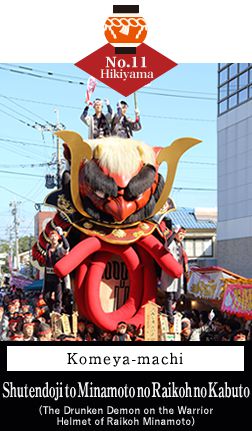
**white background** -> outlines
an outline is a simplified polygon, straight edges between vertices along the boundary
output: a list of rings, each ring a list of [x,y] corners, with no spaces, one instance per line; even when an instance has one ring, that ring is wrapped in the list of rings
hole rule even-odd
[[[189,62],[243,62],[251,60],[251,1],[247,0],[175,0],[157,0],[153,1],[141,0],[134,1],[102,0],[87,1],[81,0],[7,0],[2,0],[0,8],[0,38],[1,42],[0,55],[0,62],[67,62],[74,63],[100,47],[107,43],[103,30],[104,23],[107,17],[112,14],[113,4],[140,4],[140,13],[146,20],[148,27],[148,35],[145,42],[178,63]]]
[[[244,346],[173,346],[172,343],[168,346],[133,346],[129,342],[122,346],[97,346],[94,344],[91,346],[42,346],[38,345],[32,346],[21,346],[16,345],[7,347],[7,371],[114,371],[201,371],[244,371]],[[114,365],[113,356],[119,357],[128,356],[134,359],[138,356],[160,357],[165,356],[169,357],[170,352],[179,357],[181,352],[183,353],[183,365],[139,365],[135,362],[130,365],[123,365],[121,360],[116,368]],[[78,353],[79,356],[101,356],[101,358],[108,356],[111,358],[111,365],[67,365],[68,359],[67,353]]]

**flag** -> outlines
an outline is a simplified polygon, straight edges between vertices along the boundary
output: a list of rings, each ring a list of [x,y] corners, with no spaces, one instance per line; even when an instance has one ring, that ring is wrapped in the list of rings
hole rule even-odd
[[[91,96],[94,91],[96,87],[96,79],[94,77],[90,76],[87,82],[86,94],[86,98],[85,102],[88,103],[90,100]]]

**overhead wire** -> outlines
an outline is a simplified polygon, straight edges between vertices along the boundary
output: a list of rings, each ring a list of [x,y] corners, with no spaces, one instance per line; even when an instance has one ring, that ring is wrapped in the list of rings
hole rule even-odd
[[[28,123],[21,119],[16,117],[9,113],[1,109],[0,108],[0,112],[1,112],[10,117],[29,127],[34,128],[35,128],[35,125],[33,125],[29,123]]]
[[[21,164],[15,164],[11,165],[5,164],[0,164],[0,168],[16,168],[21,167],[19,168],[24,168],[31,167],[29,168],[37,167],[41,167],[57,165],[57,162],[44,162],[42,163]]]
[[[34,120],[27,116],[4,104],[0,102],[0,105],[4,107],[6,109],[10,110],[10,111],[15,113],[16,114],[17,114],[26,119],[29,121],[34,122]],[[36,122],[35,122],[35,124],[40,124]]]
[[[5,70],[10,72],[14,72],[34,77],[42,79],[52,80],[71,84],[82,85],[86,85],[86,81],[79,81],[81,80],[76,81],[58,78],[55,78],[52,76],[57,74],[52,72],[41,71],[38,73],[43,73],[46,75],[44,76],[37,73],[35,74],[30,72],[33,70],[36,71],[32,68],[29,68],[29,71],[23,67],[21,67],[25,70],[19,70],[11,69],[10,67],[6,67],[0,66],[0,70]],[[152,91],[153,89],[146,91],[147,89],[143,90],[139,90],[138,93],[145,94],[161,96],[170,97],[190,99],[209,100],[215,101],[218,99],[215,97],[202,96],[196,95],[197,96],[188,95],[164,93],[164,91],[158,90]],[[103,85],[97,84],[97,87],[107,88]]]
[[[35,158],[30,156],[32,155],[26,155],[28,154],[23,152],[24,151],[26,151],[22,149],[22,152],[19,150],[19,151],[15,148],[11,148],[4,146],[2,149],[5,151],[12,152],[10,153],[14,154],[30,159],[34,160],[33,159]],[[0,145],[5,143],[1,142],[0,141]],[[30,154],[30,152],[28,153]],[[38,155],[37,153],[36,155]]]
[[[160,119],[162,120],[164,119],[180,121],[188,121],[207,122],[211,122],[215,123],[216,121],[215,119],[199,118],[182,117],[172,116],[161,115],[145,114],[141,114],[141,117]],[[9,96],[8,95],[9,99],[18,100],[30,103],[46,105],[51,106],[55,106],[67,109],[71,109],[80,111],[81,108],[76,106],[68,105],[57,103],[40,101],[29,99],[20,98]],[[0,97],[4,97],[2,96],[0,95]]]
[[[199,188],[183,187],[173,187],[172,190],[181,191],[181,190],[190,191],[205,191],[216,192],[217,190],[218,189],[208,188]]]
[[[25,107],[16,102],[9,97],[5,95],[1,94],[0,93],[0,97],[2,97],[6,99],[11,103],[19,107],[25,111],[40,119],[46,123],[52,125],[50,122],[41,116]]]
[[[18,155],[24,157],[31,159],[34,159],[34,156],[35,156],[37,161],[39,156],[40,157],[42,162],[43,159],[44,161],[44,153],[43,155],[30,149],[24,148],[20,148],[19,144],[17,143],[12,142],[11,145],[11,149],[10,147],[5,145],[5,142],[0,141],[0,145],[4,145],[4,147],[2,147],[2,149]],[[35,155],[32,157],[31,156],[31,154]]]
[[[10,138],[6,138],[0,137],[0,141],[6,142],[10,142],[23,145],[34,146],[44,148],[50,148],[52,151],[53,147],[50,145],[40,144],[28,142],[27,141],[15,140]]]
[[[28,197],[15,192],[12,190],[4,186],[0,185],[0,188],[11,193],[12,194],[13,194],[21,198],[26,201],[29,201],[35,204],[36,202],[34,200],[27,198]]]
[[[46,71],[41,69],[37,69],[29,66],[25,66],[11,63],[0,63],[3,65],[10,67],[17,67],[15,68],[26,70],[31,72],[32,71],[45,74],[51,76],[55,75],[56,76],[67,77],[77,79],[82,79],[84,78],[75,75],[65,74],[60,73],[56,72]],[[186,93],[213,95],[216,95],[216,93],[197,91],[186,90],[176,89],[167,89],[158,87],[154,87],[152,86],[148,88],[151,88],[152,90],[165,91],[179,92]],[[104,85],[100,85],[105,88],[107,87]]]
[[[40,175],[34,174],[32,174],[20,172],[12,171],[0,170],[0,173],[13,174],[22,176],[26,176],[35,177],[43,178],[45,177]]]

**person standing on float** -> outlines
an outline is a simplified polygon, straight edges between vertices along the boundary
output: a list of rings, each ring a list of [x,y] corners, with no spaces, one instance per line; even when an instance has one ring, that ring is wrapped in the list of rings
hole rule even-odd
[[[58,226],[55,230],[51,231],[49,236],[50,240],[50,243],[47,248],[46,253],[46,262],[44,282],[43,291],[43,298],[49,308],[50,312],[55,311],[53,312],[61,313],[62,309],[62,304],[63,286],[64,280],[60,279],[55,273],[53,268],[56,263],[64,256],[68,253],[70,248],[67,239],[64,237],[62,228]],[[54,299],[51,297],[54,292]]]
[[[133,132],[140,131],[142,128],[140,121],[140,114],[138,109],[135,109],[135,115],[136,113],[135,121],[126,116],[128,107],[128,104],[122,100],[117,105],[117,112],[112,119],[111,126],[111,136],[117,136],[123,138],[133,138]]]
[[[80,118],[88,127],[88,139],[96,139],[111,136],[110,128],[110,124],[112,119],[113,112],[108,99],[104,99],[107,106],[107,112],[106,116],[102,111],[103,107],[102,99],[96,98],[93,104],[93,109],[94,107],[95,112],[92,116],[88,115],[89,104],[86,106]]]

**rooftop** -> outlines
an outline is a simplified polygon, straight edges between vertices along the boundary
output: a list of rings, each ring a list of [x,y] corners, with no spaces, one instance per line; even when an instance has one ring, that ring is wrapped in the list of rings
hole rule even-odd
[[[200,215],[203,211],[197,211],[197,209],[180,207],[175,210],[169,213],[167,218],[171,219],[173,224],[182,226],[187,229],[216,229],[217,225],[217,211],[214,212],[212,208],[209,208],[209,216],[207,219],[207,209],[204,209],[204,214]]]

